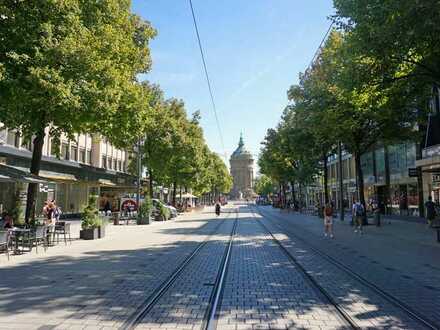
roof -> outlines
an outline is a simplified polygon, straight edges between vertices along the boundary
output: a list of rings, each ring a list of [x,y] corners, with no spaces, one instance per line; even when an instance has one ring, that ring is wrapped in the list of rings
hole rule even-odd
[[[233,152],[231,157],[236,158],[234,157],[239,157],[244,156],[250,158],[252,158],[252,154],[245,148],[242,134],[241,133],[239,143],[237,149]]]

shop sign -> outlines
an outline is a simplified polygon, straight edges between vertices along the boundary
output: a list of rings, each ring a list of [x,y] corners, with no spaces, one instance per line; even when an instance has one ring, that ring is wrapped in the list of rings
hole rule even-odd
[[[49,185],[45,184],[41,184],[41,182],[39,186],[39,191],[45,193],[50,193],[54,192],[54,189],[53,188],[49,188]]]
[[[418,177],[420,174],[420,168],[408,168],[408,176],[411,177]]]

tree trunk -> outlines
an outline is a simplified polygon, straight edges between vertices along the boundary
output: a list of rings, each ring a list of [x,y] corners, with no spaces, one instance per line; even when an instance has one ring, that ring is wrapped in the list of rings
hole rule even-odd
[[[365,211],[366,209],[365,197],[364,190],[364,182],[363,173],[361,165],[361,156],[359,152],[356,152],[355,155],[356,172],[357,178],[358,198],[360,202],[364,207]],[[367,221],[366,212],[364,212],[364,220],[363,218],[364,225],[367,225]]]
[[[343,169],[342,150],[342,144],[340,141],[338,144],[338,150],[339,170],[339,177],[340,205],[340,220],[344,222],[344,215],[345,217],[344,210],[344,198],[343,173]]]
[[[282,184],[283,194],[283,208],[286,208],[287,201],[286,197],[287,199],[286,192],[286,184],[284,183]]]
[[[149,177],[149,192],[150,198],[153,198],[154,197],[153,192],[153,173],[151,169],[148,169]]]
[[[300,212],[302,208],[302,194],[301,183],[299,183],[299,189],[298,204],[298,205]]]
[[[291,192],[292,202],[295,203],[295,188],[294,186],[295,184],[292,180],[291,185]]]
[[[45,133],[44,126],[36,135],[33,141],[33,150],[30,170],[30,174],[39,175],[41,164],[42,155],[44,143]],[[30,220],[35,218],[35,202],[37,194],[38,188],[39,183],[30,183],[28,186],[25,217],[25,221],[28,225]]]
[[[173,184],[172,202],[172,204],[175,208],[176,204],[176,196],[177,184],[175,181]]]
[[[328,186],[328,178],[327,163],[328,165],[327,159],[327,155],[324,155],[323,160],[323,167],[324,185],[324,200],[325,204],[327,204],[329,203]]]
[[[385,174],[385,178],[384,205],[385,213],[386,215],[390,214],[390,211],[388,207],[390,198],[390,176],[389,155],[389,151],[388,146],[384,146],[384,156]]]

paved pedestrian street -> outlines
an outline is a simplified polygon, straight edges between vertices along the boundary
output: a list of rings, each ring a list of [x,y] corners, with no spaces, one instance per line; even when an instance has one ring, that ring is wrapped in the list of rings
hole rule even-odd
[[[335,239],[323,238],[321,220],[315,217],[242,203],[230,203],[217,218],[212,207],[181,216],[176,220],[154,223],[148,226],[108,226],[106,238],[94,241],[74,240],[71,245],[60,244],[43,251],[14,256],[8,261],[5,255],[0,255],[0,329],[297,329],[436,329],[440,323],[440,308],[438,254],[440,248],[423,225],[404,222],[385,223],[381,228],[368,226],[363,236],[355,235],[348,222],[335,222]],[[407,237],[406,232],[414,232],[417,239]]]

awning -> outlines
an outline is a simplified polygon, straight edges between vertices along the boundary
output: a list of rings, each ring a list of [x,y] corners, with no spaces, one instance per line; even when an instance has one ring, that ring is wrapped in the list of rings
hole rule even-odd
[[[185,193],[180,196],[179,194],[178,197],[185,198],[198,198],[198,197],[193,195],[189,193]]]
[[[7,165],[0,164],[0,182],[12,182],[35,183],[47,183],[47,180],[39,176],[34,175]]]
[[[56,172],[46,171],[42,170],[39,174],[40,176],[51,180],[56,181],[67,182],[65,181],[72,182],[76,182],[77,180],[75,176],[71,174],[60,173]]]
[[[98,182],[101,186],[113,187],[117,185],[116,184],[110,180],[108,179],[99,179]]]

